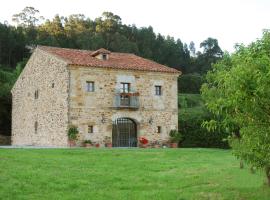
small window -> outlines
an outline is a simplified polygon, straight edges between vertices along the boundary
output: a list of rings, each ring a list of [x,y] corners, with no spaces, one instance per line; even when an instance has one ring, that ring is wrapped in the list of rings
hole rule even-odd
[[[35,133],[36,134],[37,134],[38,126],[38,122],[36,121],[34,125]]]
[[[88,133],[93,133],[93,127],[94,126],[90,125],[88,127]]]
[[[129,93],[130,91],[130,83],[121,83],[121,93]]]
[[[51,86],[53,89],[55,85],[53,82]]]
[[[107,55],[106,54],[102,54],[102,58],[103,60],[107,60]]]
[[[86,84],[86,91],[89,92],[94,92],[95,90],[94,82],[92,81],[87,81]]]
[[[162,87],[160,86],[155,86],[155,95],[160,96],[162,95]]]
[[[162,129],[161,126],[157,126],[157,133],[161,133]]]
[[[36,89],[34,95],[35,99],[38,99],[39,95],[39,91],[37,90]]]

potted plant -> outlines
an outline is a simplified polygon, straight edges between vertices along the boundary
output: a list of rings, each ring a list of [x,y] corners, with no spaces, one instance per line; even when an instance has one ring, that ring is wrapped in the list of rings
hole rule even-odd
[[[140,146],[140,147],[144,148],[148,148],[147,147],[148,142],[149,142],[147,138],[143,137],[141,137],[139,138]]]
[[[112,148],[112,144],[111,137],[107,136],[105,136],[105,146],[109,148]]]
[[[84,142],[84,146],[87,148],[91,148],[92,146],[92,141],[90,140],[85,140]]]
[[[173,148],[177,148],[179,143],[182,139],[182,137],[181,133],[176,130],[171,130],[169,134],[170,135],[170,139],[171,147]]]
[[[79,132],[77,127],[75,126],[71,126],[68,131],[67,136],[68,134],[68,140],[70,147],[76,146],[76,140],[77,142]]]

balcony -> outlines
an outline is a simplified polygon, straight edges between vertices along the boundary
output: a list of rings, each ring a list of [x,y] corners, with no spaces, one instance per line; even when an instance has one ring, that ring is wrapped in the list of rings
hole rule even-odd
[[[121,109],[138,109],[139,107],[139,93],[133,92],[131,93],[118,93],[115,95],[114,102],[114,108]]]

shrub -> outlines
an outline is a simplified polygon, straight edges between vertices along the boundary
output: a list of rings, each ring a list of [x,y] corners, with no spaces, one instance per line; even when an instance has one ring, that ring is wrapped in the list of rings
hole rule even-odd
[[[92,144],[92,141],[90,140],[86,140],[85,139],[84,144]]]
[[[199,94],[179,94],[179,108],[180,106],[179,113],[179,130],[184,138],[181,142],[181,147],[198,147],[221,148],[229,148],[228,142],[223,140],[229,137],[227,133],[221,131],[217,133],[212,132],[208,132],[205,128],[201,126],[203,122],[211,118],[211,114],[207,111],[201,98]]]
[[[77,140],[77,137],[79,133],[78,128],[75,126],[71,126],[68,131],[68,136],[69,140]]]
[[[182,136],[181,133],[176,130],[171,130],[169,134],[170,138],[170,141],[173,143],[178,143],[182,140]]]

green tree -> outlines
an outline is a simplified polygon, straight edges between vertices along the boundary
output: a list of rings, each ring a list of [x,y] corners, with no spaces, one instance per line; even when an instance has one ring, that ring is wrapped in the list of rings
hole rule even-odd
[[[17,65],[16,69],[12,70],[11,70],[7,68],[6,69],[2,67],[2,70],[0,67],[0,132],[3,132],[3,134],[8,134],[10,133],[11,123],[11,95],[10,91],[21,72],[24,64],[27,62],[25,60]]]
[[[33,7],[25,7],[21,12],[12,16],[12,21],[14,21],[18,26],[27,27],[34,27],[39,21],[44,19],[45,18],[39,15],[39,10],[38,10]]]
[[[218,40],[213,38],[209,38],[205,40],[200,44],[201,49],[202,48],[203,48],[203,52],[197,52],[196,67],[197,65],[198,71],[196,72],[203,74],[207,73],[207,71],[211,69],[211,65],[214,64],[222,58],[224,53],[223,52],[219,46],[218,41]]]
[[[236,52],[230,56],[226,54],[220,63],[215,64],[212,71],[207,74],[207,83],[203,85],[202,90],[203,97],[206,102],[207,107],[216,117],[216,119],[210,120],[206,125],[210,128],[222,127],[233,133],[229,139],[234,151],[234,153],[237,157],[254,166],[265,170],[269,186],[270,186],[270,97],[270,92],[269,88],[270,82],[270,31],[265,31],[262,38],[246,47],[241,45],[237,47]],[[236,127],[239,127],[238,132]]]

